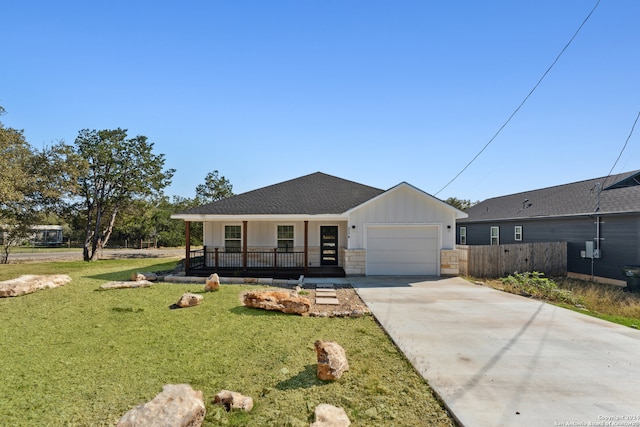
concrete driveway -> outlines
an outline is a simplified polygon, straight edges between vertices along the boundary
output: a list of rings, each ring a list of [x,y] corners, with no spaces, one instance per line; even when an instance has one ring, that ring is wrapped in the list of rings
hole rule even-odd
[[[407,358],[426,379],[459,422],[465,426],[640,426],[640,331],[607,322],[537,301],[472,284],[460,278],[423,278],[361,277],[348,280]]]

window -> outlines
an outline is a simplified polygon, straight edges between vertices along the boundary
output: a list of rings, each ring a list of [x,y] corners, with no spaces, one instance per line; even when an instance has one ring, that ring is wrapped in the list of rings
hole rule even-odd
[[[515,241],[522,241],[522,226],[515,226],[514,229],[514,237]]]
[[[459,231],[460,235],[459,233],[460,244],[462,245],[466,245],[467,238],[466,233],[466,227],[460,227]]]
[[[495,226],[492,226],[491,229],[490,239],[491,245],[499,245],[499,227]]]
[[[293,225],[277,225],[277,246],[278,252],[293,252],[294,246],[294,229]]]
[[[242,233],[240,225],[225,225],[225,252],[241,252],[241,233]]]

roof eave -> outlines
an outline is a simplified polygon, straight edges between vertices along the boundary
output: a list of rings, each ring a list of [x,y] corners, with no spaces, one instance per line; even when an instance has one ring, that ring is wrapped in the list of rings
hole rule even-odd
[[[586,212],[570,214],[547,215],[533,216],[507,217],[482,219],[469,219],[462,222],[475,223],[485,222],[508,221],[537,220],[549,219],[566,218],[586,217],[597,216],[627,215],[640,214],[638,211],[610,211],[606,212],[600,211],[595,211],[593,212]]]
[[[244,220],[251,221],[289,221],[312,220],[346,220],[347,216],[344,214],[270,214],[226,215],[204,214],[175,214],[170,217],[173,219],[181,219],[185,221],[198,222],[221,221],[240,221]]]

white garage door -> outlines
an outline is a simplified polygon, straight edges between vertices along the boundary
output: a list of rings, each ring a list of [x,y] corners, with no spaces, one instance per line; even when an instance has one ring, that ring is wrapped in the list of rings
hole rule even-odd
[[[439,275],[438,254],[438,228],[434,226],[368,226],[366,238],[366,275]]]

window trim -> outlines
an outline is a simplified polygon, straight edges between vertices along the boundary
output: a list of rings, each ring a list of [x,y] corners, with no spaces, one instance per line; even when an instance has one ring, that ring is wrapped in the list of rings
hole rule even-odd
[[[277,224],[276,227],[276,247],[278,252],[294,252],[295,248],[295,225],[291,224]],[[286,237],[280,238],[280,227],[290,227],[292,232],[291,238]],[[281,247],[280,244],[281,241],[291,241],[291,247]]]
[[[517,241],[522,241],[523,239],[523,227],[520,225],[516,225],[518,226],[514,226],[514,240]]]
[[[467,227],[465,226],[461,226],[459,229],[459,240],[461,245],[466,245],[467,239]]]
[[[500,236],[499,238],[500,232],[500,227],[498,226],[491,226],[490,229],[490,245],[499,245],[500,243]],[[494,232],[495,230],[495,234],[494,236]],[[494,244],[494,240],[495,238],[495,242]]]
[[[242,225],[238,224],[224,224],[223,229],[223,236],[224,252],[235,253],[242,252],[242,237],[243,229]],[[240,234],[238,238],[233,237],[228,239],[227,235],[227,227],[239,227]],[[233,247],[229,247],[227,244],[228,241],[238,242],[238,248]]]

